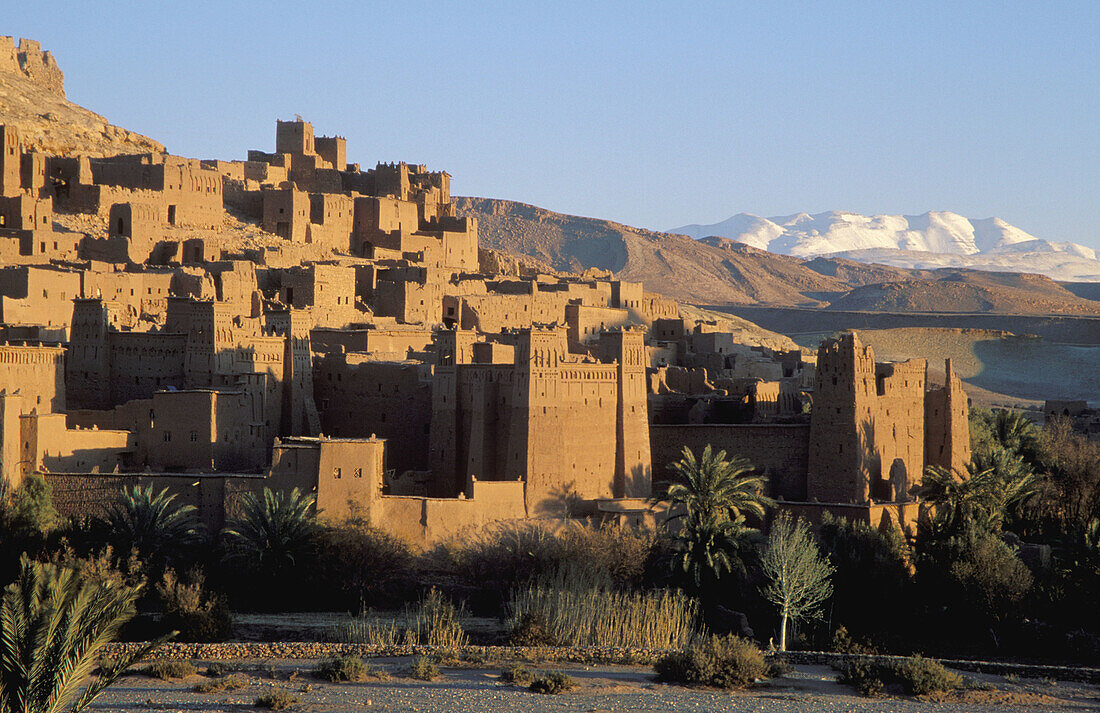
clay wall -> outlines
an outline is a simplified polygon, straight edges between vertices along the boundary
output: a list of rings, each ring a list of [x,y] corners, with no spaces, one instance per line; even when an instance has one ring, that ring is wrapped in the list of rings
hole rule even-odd
[[[65,413],[32,413],[21,416],[21,437],[23,442],[21,462],[24,473],[35,472],[112,472],[123,466],[134,447],[134,434],[125,430],[67,429]]]
[[[519,481],[491,482],[476,480],[468,486],[469,491],[463,499],[384,495],[375,503],[375,509],[379,514],[372,519],[376,526],[416,546],[425,547],[464,533],[473,534],[487,524],[511,520],[523,520],[527,515],[524,496],[524,483]]]
[[[21,184],[24,190],[28,191],[34,198],[52,198],[52,186],[48,186],[46,180],[48,155],[35,151],[23,153],[21,160]]]
[[[300,120],[292,121],[286,121],[278,120],[276,130],[276,153],[301,154],[311,154],[315,153],[314,132],[312,124]]]
[[[71,321],[73,307],[71,299],[81,296],[81,273],[42,266],[10,266],[0,268],[0,321],[10,324],[39,324],[49,326],[68,326]]]
[[[772,497],[803,501],[807,499],[807,483],[806,478],[809,456],[809,426],[804,424],[673,425],[652,424],[649,428],[652,452],[652,473],[655,481],[666,481],[672,476],[669,465],[680,460],[683,447],[688,446],[698,458],[708,443],[714,450],[724,450],[729,457],[738,456],[747,458],[758,472],[766,473],[769,477],[769,493]]]
[[[568,338],[571,344],[590,344],[597,341],[601,332],[605,330],[624,326],[635,323],[627,308],[601,307],[578,304],[567,304],[565,308],[565,320],[568,330]]]
[[[353,201],[351,197],[337,194],[315,193],[309,196],[310,204],[310,222],[306,239],[327,249],[345,251],[350,250],[353,215]]]
[[[346,139],[342,137],[331,137],[323,136],[315,138],[314,144],[316,152],[334,169],[338,171],[344,171],[347,167],[346,144]]]
[[[50,198],[40,199],[27,194],[21,193],[13,196],[0,197],[0,227],[13,230],[52,232],[53,204]]]
[[[183,388],[188,384],[184,368],[187,350],[187,336],[182,334],[164,334],[144,332],[113,332],[108,335],[105,354],[108,367],[108,400],[100,406],[114,405],[137,399],[150,399],[156,391],[170,387]]]
[[[925,451],[927,464],[940,466],[959,472],[966,472],[966,466],[971,460],[969,421],[969,401],[960,380],[953,370],[951,360],[945,359],[945,386],[931,389],[926,396],[924,413],[926,442]]]
[[[369,328],[353,329],[316,328],[311,331],[311,343],[316,352],[340,351],[369,353],[388,358],[403,358],[413,354],[422,354],[428,351],[433,341],[433,330],[427,328],[415,329],[399,329]]]
[[[262,477],[186,474],[102,474],[82,472],[83,473],[48,474],[44,476],[52,491],[54,505],[62,517],[82,517],[102,515],[112,502],[116,501],[125,486],[151,486],[158,490],[166,488],[176,496],[175,504],[197,507],[197,515],[210,532],[218,532],[224,524],[227,500],[227,481],[233,481],[237,493],[243,489],[259,490],[264,482]]]
[[[0,346],[0,390],[10,394],[18,391],[22,397],[21,407],[29,412],[34,409],[42,413],[63,411],[66,406],[65,370],[64,361],[65,350],[59,346],[18,346],[5,344]]]
[[[308,228],[311,208],[308,194],[294,189],[264,189],[263,194],[263,215],[262,226],[264,230],[294,242],[305,242]]]
[[[428,468],[429,429],[432,411],[430,369],[419,363],[376,360],[362,354],[334,354],[315,359],[313,374],[314,397],[320,415],[322,433],[339,437],[367,437],[376,435],[387,440],[387,465],[399,474],[407,470],[423,470]]]
[[[325,519],[338,521],[356,515],[366,515],[372,524],[374,520],[374,504],[381,495],[383,475],[386,467],[385,459],[386,441],[373,438],[320,438],[319,443],[319,461],[317,473],[317,508]]]
[[[10,125],[0,125],[0,196],[18,196],[22,191],[21,175],[22,147],[17,127]]]

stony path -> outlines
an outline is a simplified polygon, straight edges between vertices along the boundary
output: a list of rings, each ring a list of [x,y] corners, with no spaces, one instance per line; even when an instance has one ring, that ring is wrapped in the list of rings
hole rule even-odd
[[[252,662],[252,670],[245,673],[249,685],[237,691],[208,694],[194,693],[192,686],[207,679],[201,676],[165,682],[135,675],[124,678],[93,703],[92,711],[255,711],[254,698],[280,688],[297,694],[301,702],[291,710],[308,711],[482,712],[509,711],[583,712],[752,711],[763,713],[818,711],[825,713],[932,711],[995,711],[1005,713],[1020,711],[1100,711],[1100,688],[1079,684],[1005,680],[997,676],[975,677],[998,690],[970,691],[937,702],[900,697],[867,699],[836,683],[831,669],[817,666],[797,666],[791,674],[748,690],[731,693],[664,685],[653,682],[651,668],[627,666],[531,665],[532,670],[560,670],[574,677],[579,687],[573,692],[557,695],[542,695],[499,682],[500,667],[473,669],[442,669],[441,677],[429,683],[405,677],[408,660],[389,659],[373,663],[392,674],[388,680],[338,684],[325,683],[309,677],[312,661]]]

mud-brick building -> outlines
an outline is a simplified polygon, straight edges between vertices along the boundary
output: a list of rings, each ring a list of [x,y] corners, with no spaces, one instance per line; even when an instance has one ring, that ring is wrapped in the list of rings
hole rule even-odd
[[[921,506],[917,494],[925,467],[935,465],[963,471],[970,458],[968,398],[948,359],[944,386],[928,384],[926,360],[916,359],[898,363],[877,363],[872,348],[861,344],[857,334],[850,333],[826,342],[819,348],[809,423],[695,424],[654,423],[650,426],[654,473],[662,477],[685,445],[697,451],[710,444],[731,454],[748,458],[757,469],[769,475],[771,495],[780,501],[780,507],[818,521],[824,512],[878,526],[884,522],[898,524],[913,534]]]
[[[570,354],[564,327],[516,330],[512,345],[478,340],[475,332],[444,330],[439,333],[438,362],[433,382],[430,456],[434,494],[453,495],[472,477],[480,481],[522,480],[526,485],[527,508],[533,514],[559,512],[564,498],[591,503],[618,498],[646,498],[650,493],[651,463],[646,398],[646,356],[642,330],[625,329],[602,333],[593,354]]]

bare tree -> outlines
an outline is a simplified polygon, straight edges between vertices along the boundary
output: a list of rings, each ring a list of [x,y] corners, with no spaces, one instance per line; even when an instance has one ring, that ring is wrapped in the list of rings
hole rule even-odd
[[[780,650],[785,651],[788,620],[797,620],[819,616],[822,604],[832,595],[831,576],[836,569],[820,552],[805,521],[801,519],[794,521],[788,513],[782,513],[775,520],[769,534],[762,559],[762,569],[767,582],[761,593],[770,602],[778,607],[781,615]]]

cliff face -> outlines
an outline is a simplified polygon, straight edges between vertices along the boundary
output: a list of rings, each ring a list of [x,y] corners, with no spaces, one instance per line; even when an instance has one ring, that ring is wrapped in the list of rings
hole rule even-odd
[[[149,138],[112,125],[103,117],[66,100],[64,92],[64,76],[49,51],[42,51],[38,43],[24,39],[16,46],[12,38],[0,36],[0,123],[17,127],[25,148],[52,154],[81,154],[100,156],[164,151],[163,145]]]

